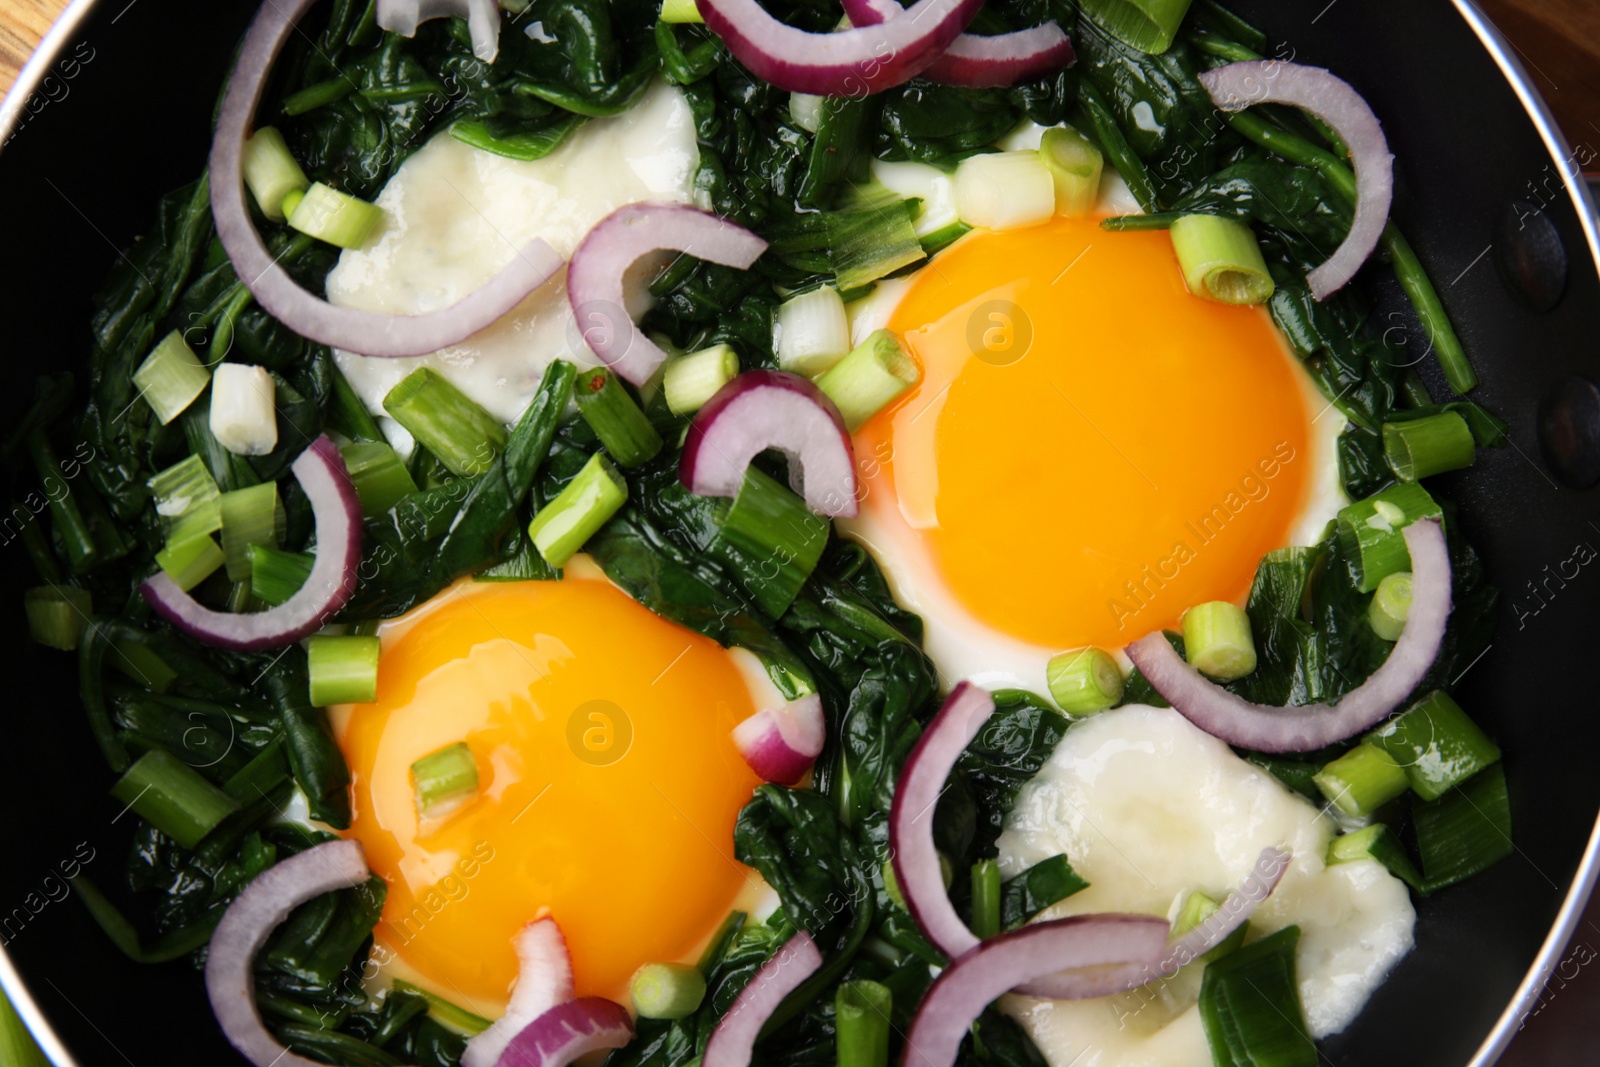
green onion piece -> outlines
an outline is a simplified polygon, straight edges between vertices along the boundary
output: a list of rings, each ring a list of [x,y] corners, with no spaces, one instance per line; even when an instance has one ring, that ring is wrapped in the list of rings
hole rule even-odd
[[[219,501],[222,527],[222,544],[229,579],[238,582],[251,576],[251,564],[247,551],[251,545],[275,546],[277,542],[278,514],[281,508],[276,482],[269,482],[222,494]]]
[[[931,256],[949,246],[972,230],[967,224],[958,220],[927,232],[919,240],[926,255]]]
[[[1231,1067],[1318,1067],[1318,1051],[1307,1031],[1296,984],[1295,950],[1301,933],[1297,926],[1289,926],[1206,965],[1199,1000],[1199,1011],[1214,1063]]]
[[[775,255],[808,271],[827,272],[830,268],[835,276],[835,286],[842,295],[925,259],[915,226],[916,205],[902,199],[896,203],[863,208],[797,215],[768,234]]]
[[[1340,510],[1337,516],[1337,531],[1342,551],[1356,571],[1358,590],[1366,594],[1374,591],[1387,575],[1410,571],[1411,565],[1403,534],[1404,527],[1417,520],[1427,518],[1442,518],[1442,510],[1422,486],[1412,483],[1402,483],[1388,488],[1364,500],[1353,503]]]
[[[1001,924],[1004,929],[1012,929],[1025,923],[1050,906],[1088,887],[1089,883],[1073,869],[1065,855],[1057,855],[1041,861],[1005,882],[1002,889],[1001,908]]]
[[[825,286],[797,295],[779,306],[774,316],[774,347],[780,369],[814,378],[832,368],[851,351],[849,319],[844,302],[837,289]]]
[[[637,1015],[644,1018],[671,1020],[682,1019],[694,1013],[703,1001],[707,990],[705,977],[698,968],[692,965],[672,963],[652,963],[642,966],[634,975],[630,984],[630,995]]]
[[[700,14],[695,0],[663,0],[660,15],[660,22],[680,24],[685,23],[704,23],[704,19]]]
[[[111,794],[140,817],[186,849],[193,849],[212,830],[240,806],[234,799],[200,775],[196,770],[166,750],[157,748],[148,752],[135,763],[112,788]]]
[[[710,550],[728,564],[729,571],[738,575],[761,609],[773,618],[781,617],[815,569],[826,546],[831,526],[827,519],[811,514],[804,501],[788,488],[752,466],[747,468],[738,492],[731,503],[719,503],[717,515],[718,531]]]
[[[1253,231],[1244,222],[1213,215],[1196,214],[1182,216],[1171,225],[1169,232],[1190,294],[1225,304],[1244,305],[1265,303],[1273,294],[1274,285]]]
[[[286,216],[291,215],[304,199],[306,191],[300,190],[290,190],[284,194],[280,204],[280,210]]]
[[[1081,10],[1110,36],[1139,51],[1151,54],[1161,54],[1169,49],[1193,0],[1085,0]]]
[[[506,427],[431,367],[419,367],[392,388],[383,400],[384,409],[453,474],[470,477],[481,473],[505,447],[507,439]]]
[[[888,1062],[893,996],[891,988],[863,978],[840,983],[835,996],[836,1067],[886,1067]]]
[[[383,210],[375,205],[348,195],[319,182],[310,186],[288,214],[287,221],[289,226],[312,237],[345,249],[357,249],[366,243],[383,218]]]
[[[892,860],[885,860],[881,867],[881,874],[886,895],[893,904],[903,910],[907,907],[896,876],[893,869]]]
[[[465,742],[456,742],[418,759],[410,767],[417,812],[424,818],[442,817],[459,808],[476,795],[479,787],[479,774],[475,757]]]
[[[307,641],[307,654],[311,704],[320,708],[336,704],[369,703],[376,699],[381,640],[375,636],[353,635],[316,635]]]
[[[401,979],[395,979],[392,986],[395,992],[421,997],[426,1000],[430,1016],[453,1030],[469,1035],[474,1035],[484,1032],[492,1026],[492,1022],[418,986]]]
[[[224,553],[210,534],[200,534],[180,541],[169,542],[164,549],[156,554],[155,560],[159,567],[182,589],[187,592],[225,564]]]
[[[1364,816],[1406,791],[1409,783],[1405,771],[1388,751],[1363,741],[1341,757],[1327,764],[1313,779],[1326,798],[1342,812],[1353,817]]]
[[[1231,602],[1216,601],[1194,606],[1184,614],[1182,625],[1187,661],[1204,674],[1217,680],[1230,681],[1246,676],[1256,669],[1257,657],[1249,618],[1244,610]]]
[[[1054,182],[1056,215],[1080,217],[1092,214],[1097,206],[1104,161],[1103,152],[1078,131],[1069,127],[1055,127],[1045,131],[1042,137],[1039,152]]]
[[[418,491],[410,473],[393,448],[384,442],[370,441],[346,445],[340,451],[361,503],[364,516],[371,517],[384,514],[402,499]]]
[[[169,541],[181,541],[195,536],[217,532],[222,527],[221,494],[216,482],[200,456],[191,455],[182,461],[156,474],[148,482],[158,514],[161,518]]]
[[[820,127],[825,97],[795,92],[790,95],[790,116],[797,126],[809,133],[815,134]]]
[[[1472,720],[1448,694],[1435,690],[1397,717],[1383,724],[1368,735],[1367,740],[1388,752],[1404,770],[1413,791],[1425,800],[1434,800],[1500,760],[1501,750]]]
[[[1386,575],[1380,582],[1368,609],[1368,620],[1375,633],[1385,641],[1397,641],[1404,629],[1412,602],[1412,575],[1409,571]]]
[[[1452,885],[1489,867],[1514,852],[1510,806],[1503,764],[1497,763],[1434,800],[1416,802],[1411,810],[1424,877],[1423,892],[1430,892]]]
[[[998,864],[995,860],[981,860],[971,866],[971,927],[977,937],[984,939],[997,935],[1001,929],[1001,914],[1002,880]]]
[[[850,431],[854,431],[918,382],[922,371],[903,348],[898,338],[886,328],[876,331],[815,382],[819,388],[834,402]]]
[[[1038,152],[1012,151],[972,155],[958,163],[954,178],[954,195],[960,220],[972,226],[1003,230],[1030,227],[1047,221],[1056,214],[1056,188],[1053,176]]]
[[[10,1067],[50,1067],[49,1063],[13,1006],[4,993],[0,991],[0,1062]]]
[[[1420,891],[1422,887],[1421,876],[1400,842],[1384,823],[1376,823],[1359,830],[1336,837],[1330,842],[1325,861],[1330,866],[1367,859],[1375,860],[1411,887]]]
[[[1050,659],[1047,668],[1048,685],[1052,696],[1061,710],[1075,717],[1087,716],[1114,706],[1122,699],[1124,688],[1123,674],[1115,659],[1099,648],[1089,647],[1058,654]]]
[[[24,605],[31,635],[38,643],[47,647],[65,651],[75,650],[92,611],[91,595],[88,591],[71,586],[52,585],[27,589],[24,595]]]
[[[671,360],[665,366],[662,377],[662,388],[668,408],[674,415],[683,416],[695,412],[739,373],[739,360],[736,352],[727,344],[719,344],[703,350]]]
[[[552,567],[562,567],[626,502],[628,494],[627,483],[603,454],[595,453],[565,488],[533,517],[528,532],[540,554]]]
[[[178,677],[178,673],[146,641],[125,638],[120,640],[111,639],[110,648],[104,658],[129,678],[153,692],[165,692]]]
[[[246,140],[243,151],[242,166],[244,180],[264,215],[271,221],[280,222],[285,220],[284,197],[291,192],[304,192],[310,185],[309,180],[290,152],[281,133],[273,127],[263,127]]]
[[[579,412],[592,429],[613,460],[625,467],[635,467],[654,457],[663,445],[662,438],[628,390],[608,368],[598,368],[581,372],[574,385],[574,396]]]
[[[1171,937],[1178,938],[1197,928],[1219,910],[1220,905],[1215,899],[1195,889],[1187,894],[1173,922]],[[1246,937],[1249,925],[1246,921],[1213,948],[1197,958],[1201,962],[1208,963],[1233,953],[1242,945]]]
[[[250,567],[250,580],[253,595],[271,607],[287,602],[304,585],[314,565],[314,556],[310,554],[287,552],[261,545],[249,545],[246,552]]]
[[[1396,477],[1403,482],[1412,482],[1441,473],[1470,466],[1475,460],[1476,440],[1464,417],[1455,411],[1444,411],[1427,417],[1385,423],[1381,429],[1385,456]]]
[[[211,375],[179,332],[175,330],[164,338],[134,372],[133,382],[163,425],[168,424],[189,406],[209,384]]]

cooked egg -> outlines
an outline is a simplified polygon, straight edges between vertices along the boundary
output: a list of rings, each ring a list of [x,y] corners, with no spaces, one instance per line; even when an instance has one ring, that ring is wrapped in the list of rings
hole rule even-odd
[[[1282,881],[1251,919],[1251,929],[1262,935],[1296,923],[1302,931],[1296,958],[1300,995],[1310,1032],[1318,1038],[1343,1030],[1412,944],[1415,915],[1406,886],[1373,860],[1325,866],[1324,855],[1336,828],[1328,816],[1171,710],[1129,706],[1073,725],[1041,772],[1022,789],[999,840],[1000,866],[1007,877],[1063,852],[1090,886],[1044,912],[1046,918],[1105,911],[1166,914],[1179,898],[1195,889],[1219,900],[1245,879],[1262,847],[1284,844],[1294,855]],[[1208,1066],[1211,1058],[1196,1006],[1202,967],[1189,966],[1172,978],[1117,997],[1065,1003],[1008,996],[1003,1006],[1027,1029],[1053,1067]]]
[[[511,936],[525,924],[547,913],[559,923],[572,952],[577,993],[623,1000],[631,973],[646,962],[692,960],[730,909],[760,887],[759,878],[733,859],[732,829],[758,781],[733,746],[730,730],[772,695],[747,669],[755,657],[730,651],[648,611],[578,556],[559,582],[459,583],[411,613],[381,625],[382,654],[376,702],[339,709],[334,726],[354,778],[351,835],[363,843],[369,864],[390,886],[376,941],[424,986],[489,1018],[499,1017],[516,972]],[[476,796],[445,817],[420,818],[409,769],[417,759],[463,741],[469,748],[480,776]]]

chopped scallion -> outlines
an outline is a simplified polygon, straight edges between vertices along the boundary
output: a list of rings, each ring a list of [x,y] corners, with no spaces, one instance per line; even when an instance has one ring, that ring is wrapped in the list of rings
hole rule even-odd
[[[1265,303],[1275,289],[1255,235],[1248,225],[1240,221],[1213,215],[1195,214],[1182,216],[1171,225],[1169,233],[1189,291],[1193,295],[1225,304],[1244,305]]]
[[[888,1062],[893,998],[892,990],[887,985],[864,979],[856,979],[840,983],[835,995],[836,1067],[886,1067]]]
[[[475,757],[465,742],[456,742],[418,759],[410,768],[417,811],[423,818],[439,818],[456,810],[474,797],[479,789],[479,773]]]
[[[707,991],[705,977],[696,966],[676,963],[653,963],[642,966],[634,975],[630,984],[630,996],[636,1012],[641,1018],[673,1020],[684,1018],[697,1011]]]
[[[1419,801],[1413,805],[1412,815],[1424,878],[1423,891],[1430,892],[1452,885],[1481,871],[1510,855],[1514,850],[1508,789],[1503,764],[1497,763],[1431,801]]]
[[[64,585],[50,585],[27,589],[24,595],[24,605],[31,635],[38,643],[47,647],[67,651],[76,650],[84,628],[92,614],[91,594],[86,590]]]
[[[796,296],[779,306],[774,316],[774,348],[781,369],[808,377],[815,377],[830,369],[851,351],[849,319],[844,302],[835,288],[824,286]]]
[[[380,652],[380,640],[377,636],[354,635],[316,635],[307,641],[307,657],[310,686],[310,701],[314,706],[324,707],[336,704],[369,703],[376,699]]]
[[[1001,929],[1002,878],[997,861],[991,859],[978,861],[971,867],[971,927],[974,934],[982,940],[997,935]]]
[[[371,517],[385,513],[401,500],[417,491],[417,487],[405,465],[393,448],[382,442],[361,442],[347,445],[341,449],[341,455],[361,503],[364,516]]]
[[[608,368],[597,368],[580,372],[574,386],[574,397],[580,414],[592,429],[613,460],[624,467],[635,467],[654,457],[664,444],[661,437],[630,392]]]
[[[1174,938],[1181,937],[1200,926],[1219,910],[1220,905],[1215,899],[1200,891],[1194,890],[1186,894],[1173,922],[1171,934]],[[1208,963],[1228,955],[1237,950],[1246,939],[1249,923],[1242,924],[1213,948],[1198,957],[1198,961]]]
[[[466,478],[482,473],[507,444],[507,432],[503,424],[431,367],[418,367],[391,389],[383,401],[384,409],[452,473]]]
[[[1301,931],[1298,926],[1289,926],[1208,964],[1203,975],[1198,1009],[1214,1062],[1231,1067],[1318,1067],[1318,1053],[1306,1027],[1296,980],[1295,951]]]
[[[1409,571],[1386,575],[1380,582],[1369,605],[1368,620],[1373,630],[1382,640],[1397,641],[1403,632],[1412,602],[1412,575]]]
[[[278,445],[277,416],[275,404],[276,386],[273,378],[264,368],[236,363],[221,363],[214,371],[208,420],[211,432],[221,446],[236,455],[257,456],[270,454]]]
[[[358,249],[367,242],[383,218],[383,210],[375,205],[341,192],[321,183],[315,183],[309,187],[288,214],[287,222],[290,227],[315,238],[345,249]]]
[[[180,541],[169,542],[155,557],[156,564],[181,588],[187,592],[225,564],[224,553],[210,534],[199,534]]]
[[[1104,160],[1103,152],[1078,131],[1069,127],[1055,127],[1044,131],[1038,151],[1054,182],[1056,214],[1069,217],[1082,217],[1093,213],[1097,205]]]
[[[1047,679],[1051,695],[1061,710],[1074,717],[1087,716],[1112,707],[1121,700],[1124,689],[1124,679],[1119,665],[1109,654],[1098,648],[1088,647],[1059,654],[1051,658],[1047,666]]]
[[[1391,574],[1410,571],[1411,564],[1403,533],[1404,527],[1422,518],[1442,518],[1442,510],[1422,486],[1412,483],[1402,483],[1388,488],[1368,498],[1348,505],[1337,513],[1337,532],[1342,550],[1355,570],[1360,592],[1375,592],[1381,580]]]
[[[281,222],[286,218],[284,197],[291,192],[303,193],[310,185],[309,180],[290,152],[281,133],[273,127],[260,128],[245,142],[242,160],[243,178],[262,212],[270,221]]]
[[[1164,54],[1172,44],[1193,0],[1085,0],[1081,11],[1110,36],[1139,51],[1151,54]]]
[[[731,503],[718,506],[718,532],[710,550],[728,562],[730,571],[739,575],[760,608],[774,618],[782,616],[817,565],[828,541],[830,522],[811,513],[799,496],[752,465],[746,471],[739,490]]]
[[[1056,214],[1056,186],[1054,177],[1039,152],[1016,151],[980,154],[968,157],[958,164],[954,180],[955,199],[960,220],[972,226],[1001,230],[1024,228],[1046,222]]]
[[[533,517],[528,532],[540,554],[552,567],[562,567],[627,501],[627,484],[605,456],[596,452],[565,488]]]
[[[1182,626],[1187,661],[1202,673],[1217,680],[1232,681],[1253,673],[1257,664],[1257,655],[1249,618],[1243,609],[1230,602],[1216,601],[1193,606],[1183,615]]]
[[[140,817],[186,849],[192,849],[239,806],[234,799],[200,775],[196,770],[165,749],[156,748],[151,750],[133,764],[112,788],[111,794]]]
[[[1329,866],[1366,859],[1377,861],[1412,888],[1422,890],[1422,879],[1403,846],[1384,823],[1375,823],[1356,831],[1336,837],[1329,844],[1326,861]]]
[[[1501,750],[1472,720],[1448,694],[1435,690],[1395,718],[1381,725],[1366,740],[1388,752],[1404,770],[1412,790],[1425,800],[1435,800],[1452,788],[1473,777],[1500,759]]]
[[[816,384],[836,405],[848,429],[853,432],[918,382],[922,372],[913,359],[906,353],[897,337],[885,328],[876,331],[817,380]]]
[[[133,382],[163,425],[168,424],[186,409],[204,390],[211,380],[211,373],[200,361],[180,332],[175,330],[164,338],[134,372]]]
[[[253,595],[271,607],[286,602],[304,585],[314,565],[314,556],[304,553],[285,552],[263,545],[248,545],[246,553],[250,568],[250,578]]]
[[[1408,783],[1405,771],[1388,751],[1363,741],[1343,755],[1327,764],[1313,779],[1326,798],[1342,812],[1353,817],[1362,817],[1406,791]]]
[[[660,13],[660,21],[673,24],[690,23],[703,23],[704,20],[699,11],[695,0],[663,0]]]
[[[251,545],[275,546],[277,542],[278,513],[281,507],[276,482],[268,482],[222,494],[219,501],[222,526],[222,546],[226,561],[228,577],[237,582],[250,578],[252,570],[248,550]]]
[[[674,415],[683,416],[695,412],[739,373],[739,360],[736,352],[727,344],[719,344],[706,349],[671,360],[663,367],[662,388],[668,408]]]
[[[1413,482],[1438,474],[1471,466],[1475,458],[1476,440],[1465,418],[1457,412],[1448,410],[1419,418],[1388,422],[1381,427],[1385,455],[1390,467],[1402,482]]]
[[[790,99],[790,115],[797,126],[809,133],[815,134],[818,130],[821,122],[824,98],[817,95],[798,93],[792,93]]]
[[[162,519],[169,541],[179,541],[220,530],[222,523],[219,486],[199,455],[190,455],[180,462],[158,473],[148,481],[158,515]]]

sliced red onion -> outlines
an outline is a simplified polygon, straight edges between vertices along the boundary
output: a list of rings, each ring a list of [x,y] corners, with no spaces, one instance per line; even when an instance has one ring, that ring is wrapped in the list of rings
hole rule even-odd
[[[903,1067],[949,1067],[956,1062],[961,1043],[974,1020],[995,1000],[1012,989],[1063,970],[1081,973],[1086,990],[1095,989],[1098,973],[1121,973],[1132,967],[1154,967],[1165,954],[1169,925],[1163,918],[1099,914],[1034,923],[980,942],[945,969],[925,994],[907,1034]],[[1084,991],[1083,998],[1104,995],[1104,991]]]
[[[475,55],[486,63],[492,64],[498,55],[501,14],[497,0],[376,0],[376,22],[381,29],[409,38],[414,36],[420,23],[436,18],[458,16],[468,20]]]
[[[1258,103],[1277,103],[1299,107],[1325,121],[1348,147],[1356,181],[1357,200],[1351,230],[1333,255],[1306,276],[1313,296],[1320,301],[1347,284],[1376,249],[1387,222],[1393,193],[1393,160],[1382,127],[1369,105],[1349,84],[1324,69],[1273,60],[1258,60],[1229,64],[1198,75],[1213,101],[1224,111],[1238,111]]]
[[[762,452],[773,448],[788,456],[791,486],[804,497],[812,513],[833,517],[853,517],[858,513],[857,487],[852,440],[836,407],[815,384],[797,375],[773,370],[754,370],[736,376],[699,410],[690,426],[680,460],[680,481],[693,492],[705,496],[735,497],[751,461]]]
[[[603,1050],[621,1048],[634,1038],[635,1031],[628,1011],[614,1002],[601,997],[585,997],[566,1001],[551,1008],[515,1036],[498,1061],[498,1067],[565,1067],[583,1056]]]
[[[759,711],[734,727],[733,738],[736,746],[748,764],[764,781],[792,785],[800,781],[822,750],[826,736],[825,720],[820,695],[812,694],[778,707]]]
[[[618,375],[639,386],[650,379],[667,355],[638,328],[627,312],[623,275],[641,257],[660,251],[682,252],[702,260],[747,270],[767,248],[767,242],[741,226],[690,206],[667,203],[636,203],[622,207],[595,226],[574,251],[567,279],[568,296],[578,327],[587,346]]]
[[[991,693],[969,682],[959,683],[927,726],[902,767],[891,806],[889,838],[894,873],[908,911],[926,936],[947,956],[955,960],[980,942],[958,915],[945,888],[939,857],[933,838],[934,808],[957,761],[996,708]]]
[[[793,936],[752,978],[719,1021],[707,1043],[703,1056],[702,1067],[748,1067],[761,1029],[787,996],[822,966],[823,958],[809,934],[801,930]]]
[[[285,603],[258,613],[236,614],[215,611],[200,604],[160,570],[140,586],[140,591],[157,612],[178,628],[209,645],[240,651],[253,651],[284,646],[313,633],[348,602],[355,591],[362,544],[362,508],[339,451],[326,435],[320,437],[293,462],[291,469],[313,507],[317,550],[313,567],[304,585]]]
[[[944,84],[974,88],[1004,87],[1044,75],[1071,64],[1076,58],[1071,41],[1054,20],[1039,26],[1005,34],[987,36],[965,33],[956,38],[923,73],[925,77]],[[855,27],[877,25],[902,16],[906,10],[895,0],[843,0],[844,10]]]
[[[496,277],[454,305],[420,315],[396,315],[338,307],[306,291],[277,263],[251,222],[241,170],[242,150],[276,57],[302,15],[316,0],[269,0],[260,9],[244,39],[219,115],[210,157],[211,199],[217,234],[238,275],[266,311],[306,338],[351,352],[378,357],[420,356],[454,345],[496,321],[561,271],[562,259],[542,238],[530,241]]]
[[[734,55],[757,76],[784,90],[810,94],[859,97],[903,83],[927,69],[965,29],[982,6],[982,0],[920,0],[905,11],[907,16],[878,25],[816,34],[785,25],[766,11],[757,0],[698,0],[698,7],[707,25],[722,38]]]
[[[518,960],[518,974],[505,1014],[487,1030],[469,1039],[461,1059],[462,1067],[495,1067],[516,1034],[556,1006],[573,998],[574,990],[571,958],[564,936],[554,919],[548,917],[526,924],[512,940]]]
[[[1404,535],[1411,559],[1413,599],[1405,628],[1384,664],[1334,706],[1319,704],[1294,707],[1277,707],[1254,704],[1210,682],[1180,657],[1161,633],[1154,633],[1127,647],[1127,654],[1158,693],[1202,730],[1232,745],[1260,752],[1278,753],[1315,750],[1359,734],[1376,725],[1405,700],[1423,680],[1439,653],[1451,607],[1451,569],[1444,533],[1437,520],[1418,520],[1405,528]]]
[[[327,892],[362,885],[370,877],[361,844],[351,839],[320,844],[268,868],[249,883],[227,909],[210,940],[205,968],[206,989],[217,1021],[231,1044],[256,1067],[318,1067],[315,1061],[294,1054],[281,1045],[265,1025],[256,1004],[253,960],[270,936],[296,907]]]

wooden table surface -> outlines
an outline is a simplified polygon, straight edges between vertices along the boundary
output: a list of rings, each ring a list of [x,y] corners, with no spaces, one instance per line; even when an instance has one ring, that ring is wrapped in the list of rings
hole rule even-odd
[[[1516,47],[1535,84],[1551,106],[1571,143],[1600,145],[1600,0],[1477,0]],[[1593,1063],[1600,1055],[1600,982],[1583,967],[1600,952],[1600,902],[1595,901],[1534,1013],[1502,1062],[1502,1067],[1559,1067]],[[66,0],[0,0],[0,94],[9,89],[18,71],[56,15],[66,6]]]

